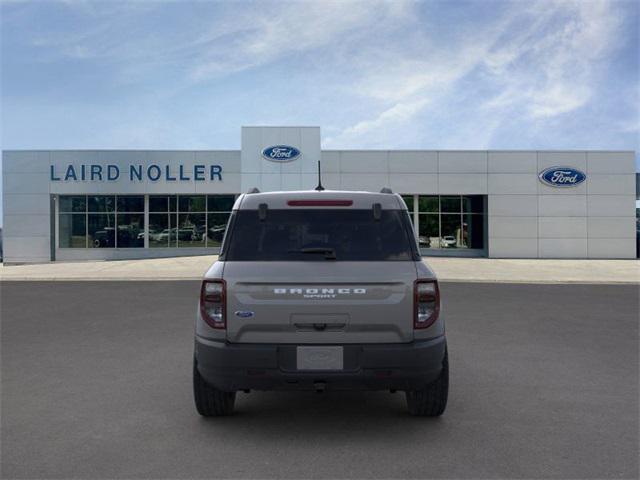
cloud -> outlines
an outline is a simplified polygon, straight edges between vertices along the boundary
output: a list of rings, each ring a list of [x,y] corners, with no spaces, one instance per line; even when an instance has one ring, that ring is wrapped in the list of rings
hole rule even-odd
[[[363,35],[369,35],[376,28],[383,29],[407,16],[412,4],[409,0],[289,1],[212,3],[187,2],[178,12],[177,25],[188,24],[190,28],[173,28],[166,22],[156,25],[148,23],[154,12],[177,5],[169,2],[98,2],[87,0],[66,0],[59,2],[76,20],[73,29],[48,28],[34,36],[31,42],[33,46],[46,49],[51,58],[64,57],[72,59],[95,60],[119,63],[137,63],[137,69],[160,64],[180,65],[188,79],[199,82],[206,81],[271,63],[301,53],[307,53]],[[206,15],[198,15],[200,10],[206,10]]]
[[[279,3],[256,11],[255,9],[233,12],[234,20],[223,19],[210,28],[211,33],[199,41],[199,45],[207,50],[191,73],[193,79],[200,80],[236,72],[273,62],[279,59],[301,52],[309,52],[342,41],[351,35],[381,27],[386,23],[391,23],[406,15],[408,3],[404,0],[396,1],[377,1],[334,1]]]
[[[623,22],[624,12],[618,4],[605,1],[512,3],[492,22],[481,25],[474,23],[459,32],[450,44],[439,42],[426,32],[421,36],[413,38],[413,42],[424,45],[423,49],[404,45],[405,55],[398,55],[388,70],[382,71],[371,69],[363,74],[363,78],[354,90],[360,95],[367,96],[381,104],[379,110],[371,112],[371,118],[365,118],[345,127],[325,142],[333,147],[365,142],[390,129],[406,126],[428,106],[432,115],[446,115],[440,108],[449,108],[453,105],[470,113],[465,121],[473,122],[481,131],[478,138],[488,141],[492,132],[504,121],[511,121],[515,115],[533,120],[551,118],[574,111],[588,104],[599,85],[599,76],[610,52],[618,45],[618,32]],[[464,89],[472,89],[474,104],[457,105],[457,97],[465,96]]]
[[[424,108],[428,102],[426,99],[410,103],[397,103],[381,113],[374,119],[362,121],[342,131],[341,135],[346,137],[359,135],[379,129],[391,123],[397,123],[404,122],[412,118],[418,112]],[[337,140],[329,136],[325,143],[330,146]]]
[[[503,93],[486,102],[485,106],[491,108],[501,107],[516,102],[526,106],[526,110],[531,117],[538,118],[557,116],[580,108],[590,100],[597,85],[596,70],[599,62],[616,45],[617,33],[622,23],[622,14],[613,5],[603,1],[593,2],[564,2],[551,9],[536,9],[533,13],[540,19],[529,28],[517,33],[507,46],[497,46],[484,62],[495,81],[502,85]]]
[[[97,131],[106,131],[127,118],[141,128],[113,130],[113,136],[132,146],[146,138],[151,142],[211,142],[215,132],[228,132],[240,123],[321,124],[325,148],[485,148],[499,144],[513,148],[566,147],[565,132],[583,147],[590,127],[606,143],[620,145],[637,133],[638,97],[637,81],[637,59],[620,58],[618,46],[629,56],[631,40],[637,40],[637,3],[598,1],[468,2],[359,1],[227,2],[100,2],[89,0],[15,3],[3,2],[3,30],[4,104],[13,110],[13,118],[32,103],[34,112],[58,104],[64,112],[74,112],[90,102]],[[135,103],[140,115],[119,111]],[[620,79],[611,75],[611,67],[621,70]],[[31,82],[22,81],[21,75],[29,75]]]

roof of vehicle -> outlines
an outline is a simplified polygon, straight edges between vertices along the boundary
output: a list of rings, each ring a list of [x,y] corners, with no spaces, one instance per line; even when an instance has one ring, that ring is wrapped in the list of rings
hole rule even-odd
[[[283,191],[243,194],[236,200],[233,210],[251,210],[258,209],[260,204],[266,204],[268,208],[274,209],[303,208],[332,209],[342,209],[346,208],[357,209],[371,209],[374,203],[380,204],[381,208],[395,210],[407,208],[400,195],[391,193],[379,193],[360,191],[350,191],[328,190],[321,191],[311,190],[303,191]],[[290,205],[290,201],[303,201],[297,205]],[[342,200],[349,204],[331,204]]]

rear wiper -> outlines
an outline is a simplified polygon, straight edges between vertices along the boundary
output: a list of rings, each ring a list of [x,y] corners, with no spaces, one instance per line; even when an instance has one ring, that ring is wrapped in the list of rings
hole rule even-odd
[[[309,247],[307,248],[303,248],[299,250],[289,250],[289,253],[320,253],[325,254],[325,258],[331,260],[335,260],[336,256],[335,249],[328,247]]]

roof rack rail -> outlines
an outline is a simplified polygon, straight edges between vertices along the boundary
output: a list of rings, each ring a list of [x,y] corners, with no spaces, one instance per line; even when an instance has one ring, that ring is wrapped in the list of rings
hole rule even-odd
[[[380,193],[387,194],[393,194],[393,192],[391,188],[387,187],[383,187],[380,191]]]
[[[246,193],[249,194],[261,193],[259,189],[257,187],[253,187]]]

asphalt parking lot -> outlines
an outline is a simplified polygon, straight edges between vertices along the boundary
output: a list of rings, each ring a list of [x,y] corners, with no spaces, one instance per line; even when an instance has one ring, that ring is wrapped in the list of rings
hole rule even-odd
[[[407,414],[402,393],[251,393],[238,395],[236,416],[203,420],[194,411],[191,390],[192,332],[198,282],[7,282],[0,284],[1,320],[1,443],[2,478],[339,478],[638,478],[638,286],[575,285],[443,284],[449,343],[451,375],[450,403],[441,419],[412,418]]]

